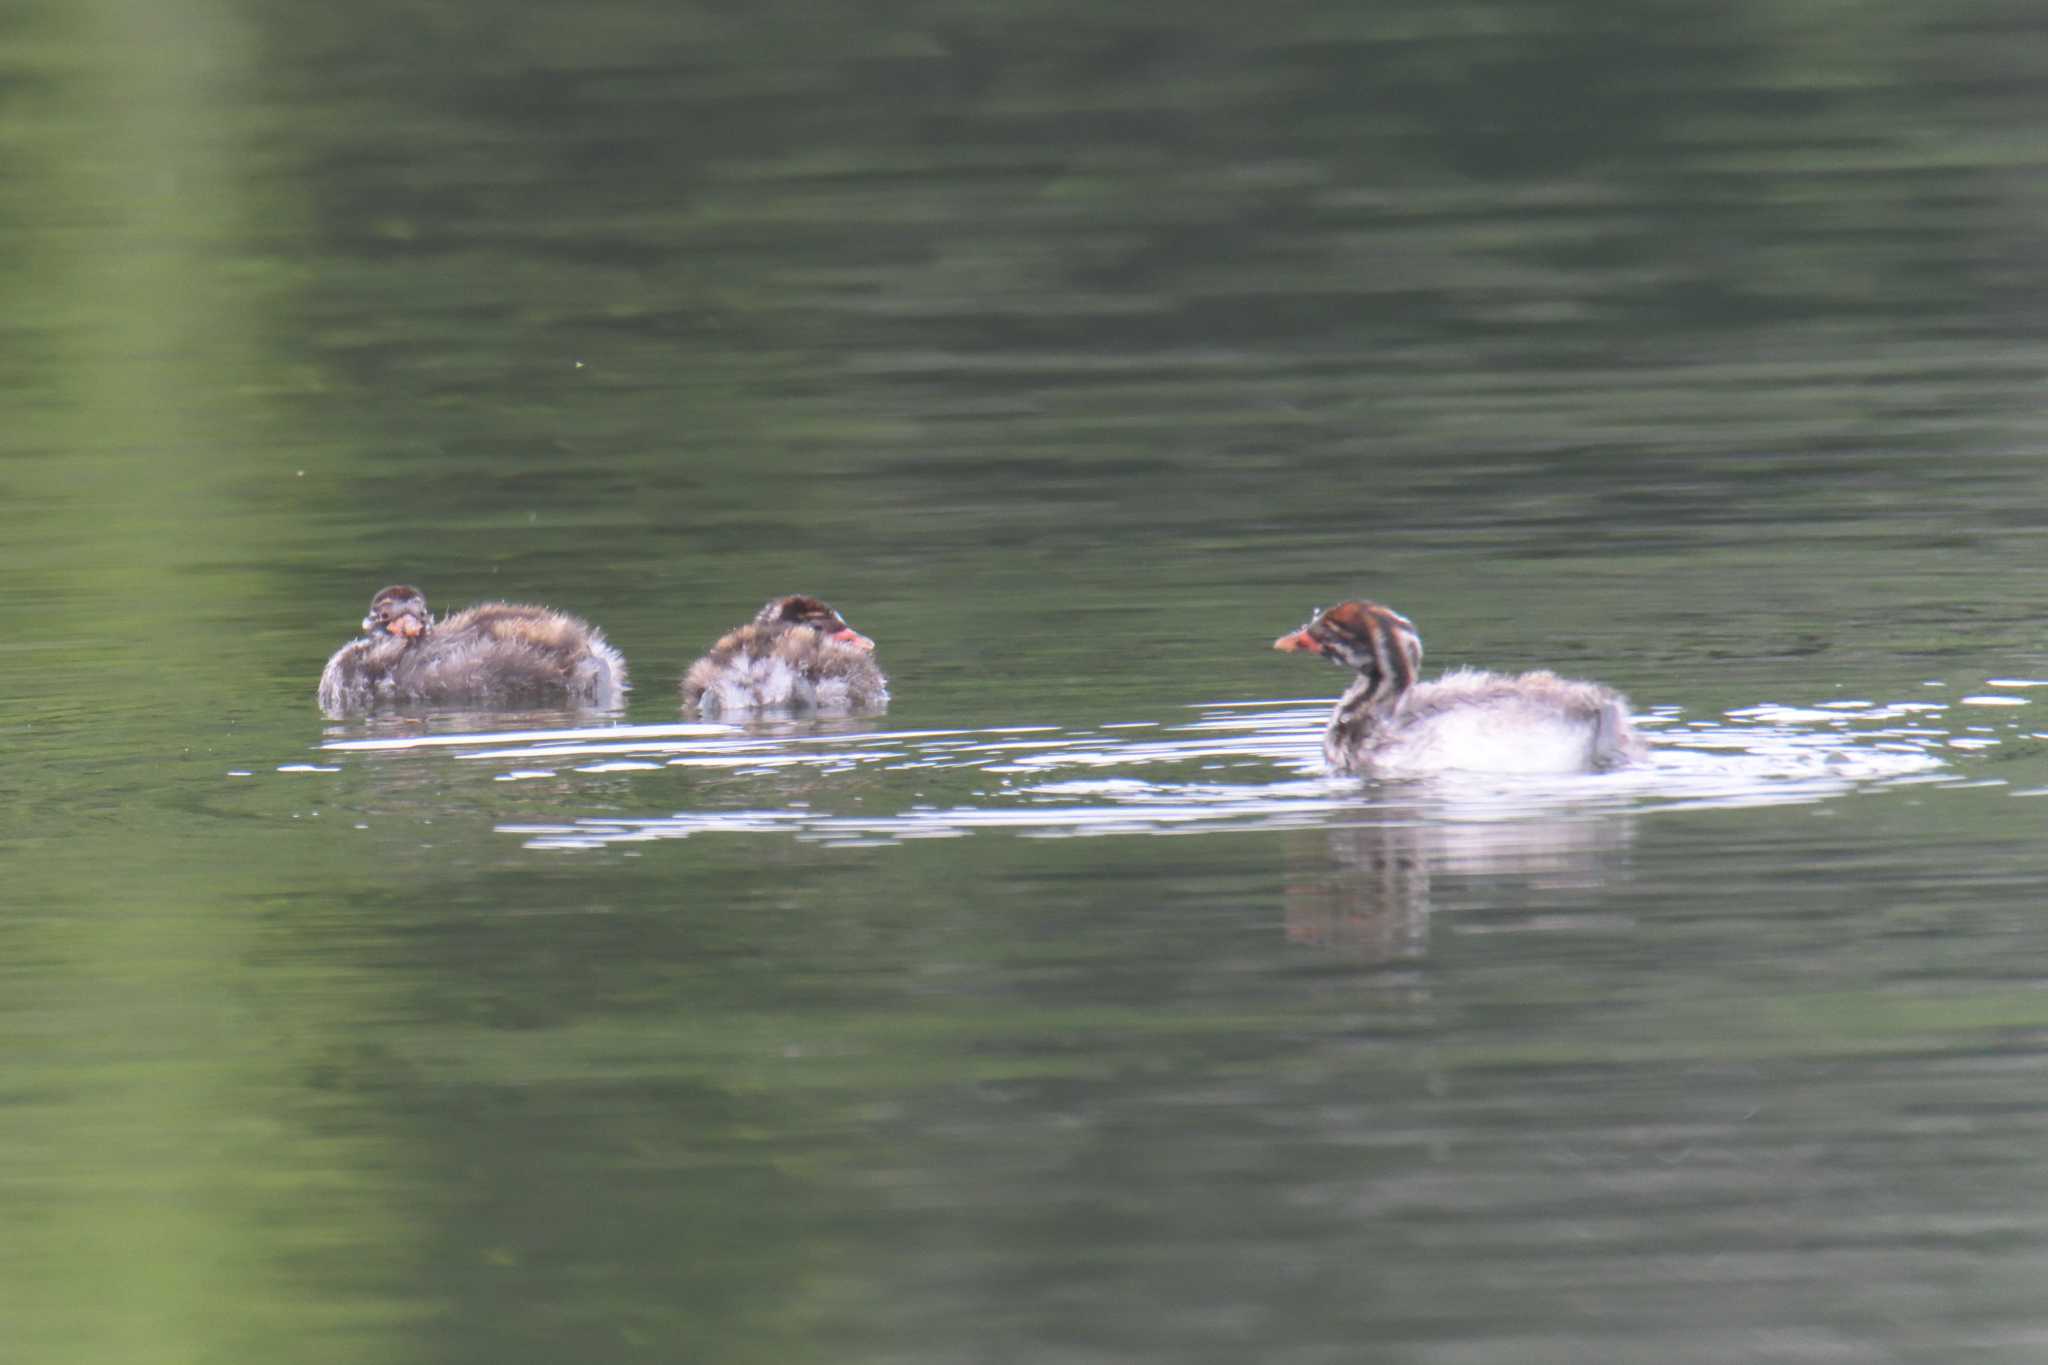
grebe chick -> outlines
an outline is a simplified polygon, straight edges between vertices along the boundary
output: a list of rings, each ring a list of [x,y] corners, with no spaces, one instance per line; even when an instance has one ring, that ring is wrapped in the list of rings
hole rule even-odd
[[[794,595],[769,600],[750,622],[727,633],[687,670],[681,681],[681,703],[707,717],[772,710],[847,713],[883,709],[889,700],[887,681],[873,659],[874,642],[851,627],[837,611],[815,596]]]
[[[478,604],[435,622],[419,589],[397,584],[377,592],[361,625],[365,636],[342,647],[328,661],[319,684],[318,703],[330,716],[365,710],[386,702],[448,705],[617,707],[627,686],[626,662],[598,630],[576,617],[537,606],[497,602]]]
[[[1452,770],[1506,773],[1570,773],[1609,769],[1642,757],[1642,745],[1631,724],[1626,696],[1599,684],[1560,678],[1547,670],[1511,676],[1470,669],[1455,670],[1431,682],[1417,681],[1424,650],[1411,621],[1386,606],[1366,601],[1349,601],[1317,612],[1306,625],[1275,640],[1276,651],[1316,653],[1359,673],[1337,704],[1324,737],[1324,758],[1332,771],[1382,776],[1413,776]]]

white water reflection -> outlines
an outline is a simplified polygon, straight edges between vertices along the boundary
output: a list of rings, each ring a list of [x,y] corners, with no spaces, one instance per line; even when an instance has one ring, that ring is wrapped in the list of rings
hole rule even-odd
[[[1304,828],[1427,826],[1479,830],[1466,841],[1483,858],[1508,842],[1485,835],[1486,827],[1588,819],[1676,810],[1812,803],[1862,788],[1909,784],[1979,785],[1996,780],[1954,772],[1953,755],[1996,744],[2020,727],[1957,723],[2004,716],[1967,697],[1959,702],[1836,700],[1803,706],[1763,704],[1696,721],[1666,710],[1640,718],[1652,750],[1649,762],[1617,772],[1574,776],[1450,775],[1426,782],[1378,783],[1322,775],[1317,754],[1328,704],[1292,700],[1216,703],[1191,707],[1192,717],[1118,720],[1093,727],[1017,726],[975,729],[887,730],[862,722],[761,727],[679,724],[481,731],[333,739],[322,748],[330,760],[359,760],[418,749],[446,750],[458,764],[494,768],[493,780],[513,783],[583,774],[624,775],[654,811],[505,822],[497,828],[535,848],[582,849],[711,835],[772,834],[834,846],[871,846],[997,830],[1028,838],[1163,835]],[[861,811],[833,807],[831,787],[810,787],[815,805],[792,801],[741,809],[689,805],[690,788],[661,785],[671,768],[743,777],[796,769],[814,774],[925,774],[918,796],[875,810],[879,780],[863,788]],[[2006,695],[1994,700],[2023,707],[2026,698]]]

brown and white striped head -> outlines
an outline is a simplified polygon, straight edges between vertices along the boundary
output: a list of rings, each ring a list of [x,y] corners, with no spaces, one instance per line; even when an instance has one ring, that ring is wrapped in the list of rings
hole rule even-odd
[[[423,635],[431,625],[432,619],[423,595],[418,589],[403,584],[383,588],[373,597],[368,613],[361,623],[361,629],[370,636],[395,636],[412,639]]]
[[[866,651],[874,650],[874,642],[851,627],[841,615],[828,604],[813,596],[798,594],[771,600],[762,607],[754,619],[756,625],[808,626],[832,641]]]
[[[1349,601],[1317,611],[1306,625],[1275,640],[1273,648],[1285,652],[1311,652],[1358,671],[1367,684],[1366,697],[1374,702],[1396,700],[1418,681],[1424,650],[1418,633],[1410,620],[1385,605],[1363,601]]]

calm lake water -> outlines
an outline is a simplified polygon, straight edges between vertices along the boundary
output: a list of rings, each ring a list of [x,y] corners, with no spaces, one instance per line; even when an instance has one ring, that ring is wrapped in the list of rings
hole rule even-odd
[[[1359,1362],[2041,1361],[2048,1352],[2048,691],[2045,17],[2013,4],[1286,3],[1217,16],[1179,6],[387,3],[311,8],[235,0],[33,0],[0,14],[0,366],[8,592],[1,596],[0,1355],[24,1362]],[[1438,665],[1551,666],[1628,690],[1652,740],[1646,766],[1598,778],[1376,785],[1319,774],[1316,738],[1341,674],[1268,647],[1314,605],[1357,594],[1407,611]],[[490,597],[544,601],[599,621],[635,670],[624,714],[320,717],[313,683],[380,584],[414,581],[443,609]],[[897,699],[884,717],[734,728],[683,724],[673,689],[689,659],[774,593],[821,592],[877,641]]]

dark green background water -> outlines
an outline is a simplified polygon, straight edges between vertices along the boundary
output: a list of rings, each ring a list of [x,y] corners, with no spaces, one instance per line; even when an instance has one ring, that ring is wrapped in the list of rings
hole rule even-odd
[[[1353,1362],[2039,1360],[2048,1348],[2048,910],[2038,678],[2043,677],[2048,22],[2028,4],[1742,3],[810,4],[22,0],[0,12],[0,735],[0,1354],[22,1362]],[[773,592],[824,592],[880,643],[898,701],[874,726],[531,740],[351,749],[418,726],[323,723],[312,684],[376,587],[398,579],[449,609],[486,596],[546,601],[600,621],[636,669],[628,723],[668,725],[680,668]],[[1651,769],[1604,785],[1388,793],[1312,775],[1318,709],[1342,679],[1265,649],[1311,605],[1361,593],[1416,618],[1436,662],[1558,667],[1623,686],[1659,723]]]

